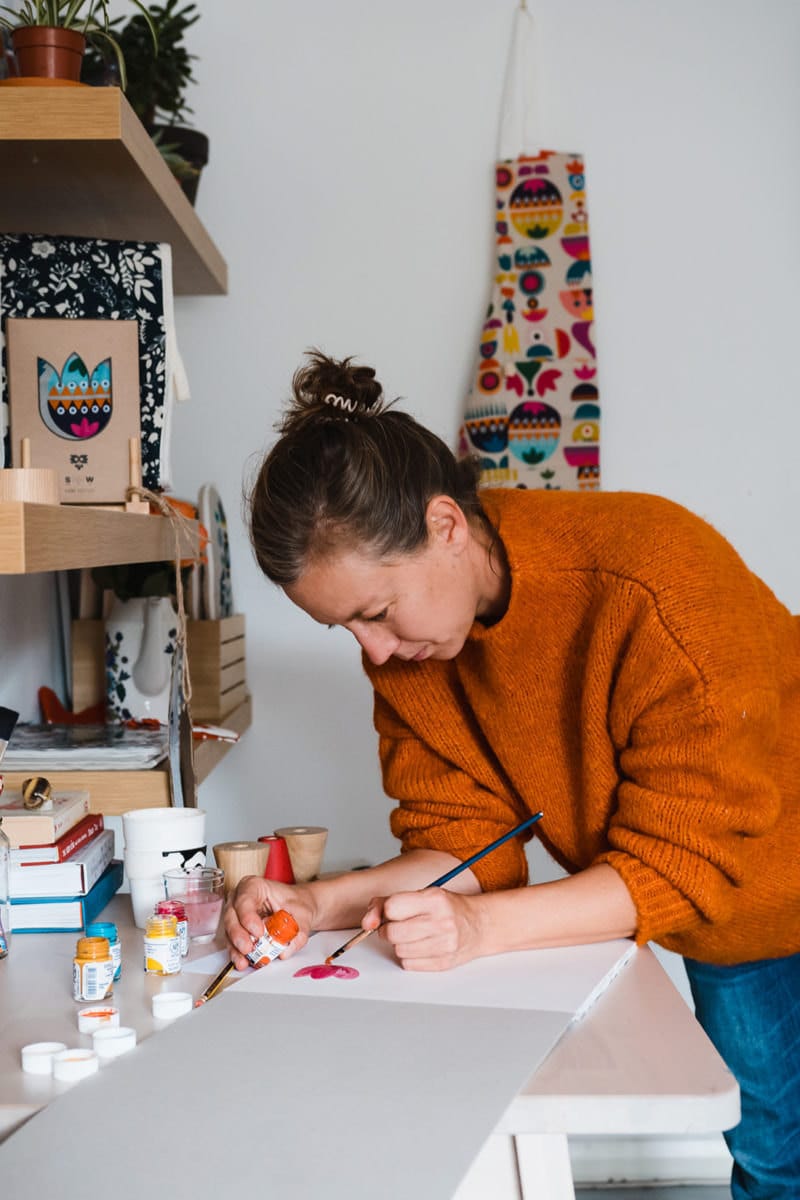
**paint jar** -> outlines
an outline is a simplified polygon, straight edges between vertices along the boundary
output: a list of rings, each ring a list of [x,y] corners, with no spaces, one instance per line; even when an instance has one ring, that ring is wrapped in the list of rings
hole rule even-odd
[[[113,978],[115,982],[121,978],[122,954],[122,948],[117,926],[112,922],[95,922],[87,926],[85,932],[87,937],[106,937],[109,942],[114,968]]]
[[[172,915],[158,915],[154,914],[147,919],[144,937],[144,972],[159,975],[170,975],[179,973],[181,968],[181,950],[176,917]]]
[[[278,910],[267,919],[264,935],[259,940],[246,957],[253,967],[260,967],[268,964],[280,955],[287,947],[299,931],[299,926],[293,917],[285,910]]]
[[[78,939],[73,964],[73,998],[81,1002],[102,1000],[111,997],[113,992],[114,965],[108,939],[104,937],[83,937]]]
[[[180,940],[182,957],[187,957],[189,948],[189,925],[184,904],[177,900],[162,900],[157,902],[155,909],[155,915],[172,915],[176,917],[178,933]]]

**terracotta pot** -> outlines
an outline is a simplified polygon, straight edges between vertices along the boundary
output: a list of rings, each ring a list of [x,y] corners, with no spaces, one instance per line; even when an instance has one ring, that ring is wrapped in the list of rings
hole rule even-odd
[[[13,30],[11,36],[15,56],[21,77],[43,77],[79,81],[86,40],[82,34],[73,30],[59,27],[37,26],[25,26]]]

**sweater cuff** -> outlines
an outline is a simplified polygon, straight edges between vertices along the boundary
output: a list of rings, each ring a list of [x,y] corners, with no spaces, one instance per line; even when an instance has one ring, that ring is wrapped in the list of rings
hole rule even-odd
[[[616,870],[626,884],[637,911],[637,923],[635,938],[637,944],[643,945],[650,941],[660,941],[669,934],[688,931],[699,927],[703,922],[694,905],[664,877],[640,861],[622,852],[610,851],[596,858],[595,863],[606,863]]]

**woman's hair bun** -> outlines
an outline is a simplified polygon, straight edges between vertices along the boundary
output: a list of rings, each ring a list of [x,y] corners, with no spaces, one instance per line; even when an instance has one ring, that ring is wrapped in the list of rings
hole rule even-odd
[[[307,351],[305,363],[295,372],[292,383],[292,402],[279,427],[283,433],[296,427],[311,415],[336,419],[375,415],[383,409],[383,390],[373,368],[355,363],[352,357],[337,360],[326,355],[317,349]]]

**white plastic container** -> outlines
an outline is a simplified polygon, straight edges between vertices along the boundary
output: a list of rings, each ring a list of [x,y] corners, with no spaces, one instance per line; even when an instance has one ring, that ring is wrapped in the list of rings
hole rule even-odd
[[[152,1013],[155,1018],[163,1020],[173,1020],[192,1011],[194,1004],[193,997],[189,992],[165,992],[154,994],[152,998]]]
[[[53,1072],[53,1059],[56,1054],[66,1051],[66,1044],[62,1042],[39,1042],[23,1046],[21,1052],[21,1063],[23,1071],[30,1074],[51,1076]]]
[[[94,1005],[81,1009],[78,1013],[78,1028],[80,1033],[92,1033],[96,1030],[101,1028],[118,1027],[120,1022],[119,1010],[115,1007],[110,1005]]]
[[[103,1028],[95,1030],[92,1037],[94,1051],[99,1059],[107,1059],[119,1057],[136,1047],[137,1039],[135,1028],[120,1026]]]
[[[56,1054],[53,1058],[52,1074],[54,1078],[63,1082],[75,1082],[97,1072],[99,1068],[99,1059],[93,1050],[78,1048],[70,1048]]]

